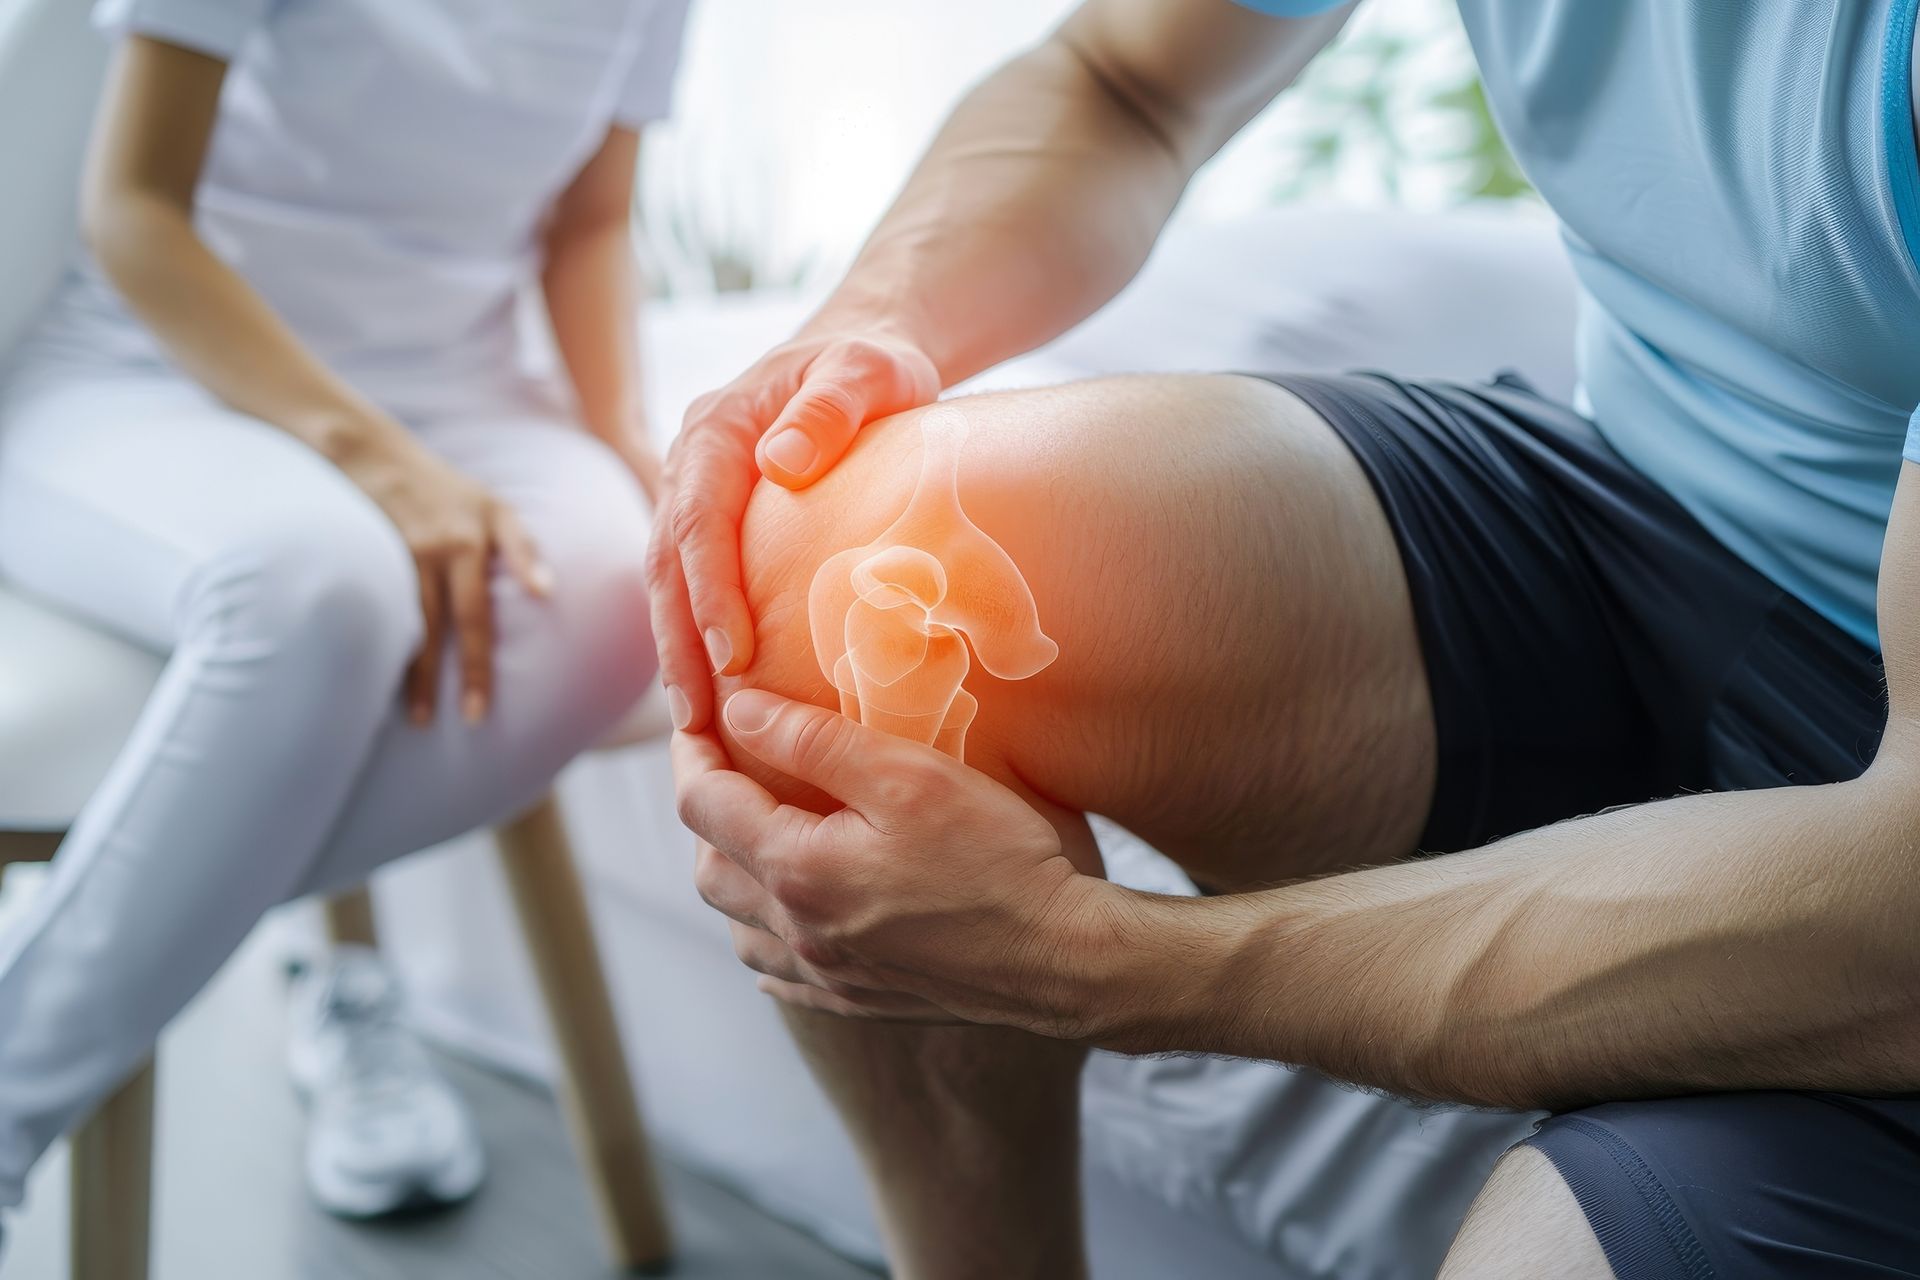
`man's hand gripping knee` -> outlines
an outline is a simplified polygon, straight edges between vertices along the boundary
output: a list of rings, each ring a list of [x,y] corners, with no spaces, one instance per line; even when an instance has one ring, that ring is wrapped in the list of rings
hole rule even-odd
[[[956,409],[925,415],[921,474],[906,509],[876,540],[826,560],[810,584],[809,612],[816,659],[840,692],[843,715],[753,689],[734,694],[724,712],[737,746],[774,770],[816,787],[845,806],[828,816],[783,803],[729,764],[711,735],[676,735],[675,766],[682,819],[703,838],[696,876],[702,897],[732,919],[737,952],[763,976],[762,987],[790,1002],[847,1014],[998,1023],[1068,1038],[1083,1032],[1070,972],[1070,932],[1102,914],[1094,899],[1110,886],[1074,867],[1052,822],[1010,789],[959,762],[975,702],[962,686],[971,654],[993,675],[1010,681],[1034,675],[1058,656],[1026,582],[1004,550],[965,516],[958,499],[958,463],[967,423]]]
[[[700,732],[712,719],[714,674],[736,674],[753,659],[753,629],[741,583],[739,530],[750,494],[761,475],[789,489],[805,488],[833,468],[864,423],[930,402],[939,394],[940,380],[931,360],[914,347],[887,335],[799,338],[769,353],[727,387],[694,402],[667,459],[664,499],[658,505],[648,564],[651,617],[671,714],[677,729]]]

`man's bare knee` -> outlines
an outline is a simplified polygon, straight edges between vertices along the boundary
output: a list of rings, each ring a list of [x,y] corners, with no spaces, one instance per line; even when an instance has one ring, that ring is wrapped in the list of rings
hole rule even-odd
[[[979,704],[966,738],[967,763],[1070,809],[1101,812],[1121,822],[1215,887],[1232,889],[1409,853],[1425,820],[1435,764],[1431,716],[1408,590],[1391,530],[1359,463],[1312,409],[1274,385],[1239,377],[1173,376],[1107,380],[948,402],[966,415],[971,429],[960,466],[961,507],[1010,556],[1031,589],[1042,630],[1059,645],[1058,659],[1029,679],[1002,682],[980,671],[966,685]],[[799,493],[762,485],[741,528],[744,584],[758,630],[753,669],[719,683],[723,695],[742,682],[833,708],[842,704],[809,639],[807,587],[828,558],[872,542],[906,507],[920,461],[920,410],[868,426],[834,472]],[[761,780],[798,804],[819,800],[769,776]]]
[[[1475,1200],[1441,1270],[1438,1280],[1535,1280],[1549,1275],[1564,1280],[1611,1280],[1614,1274],[1579,1204],[1551,1161],[1534,1147],[1522,1146],[1510,1150],[1496,1165],[1488,1183]]]

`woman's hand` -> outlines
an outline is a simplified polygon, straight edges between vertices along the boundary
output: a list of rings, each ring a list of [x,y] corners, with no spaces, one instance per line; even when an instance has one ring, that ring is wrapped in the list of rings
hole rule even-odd
[[[762,988],[790,1002],[842,1014],[1000,1024],[1075,1040],[1093,1034],[1101,960],[1128,931],[1128,895],[1073,865],[1053,824],[1013,791],[933,749],[873,730],[825,709],[748,689],[730,697],[723,712],[740,751],[845,803],[827,817],[777,801],[755,781],[729,769],[720,744],[709,735],[675,734],[673,748],[680,817],[703,839],[695,880],[704,899],[733,919],[735,948],[743,961],[763,974]]]
[[[669,705],[677,727],[696,732],[709,723],[713,702],[712,672],[735,674],[747,666],[753,655],[753,629],[741,585],[739,529],[751,491],[760,475],[791,489],[804,488],[832,468],[865,423],[933,401],[941,382],[931,359],[909,343],[882,336],[802,338],[775,349],[726,387],[694,402],[667,460],[667,499],[658,505],[649,563],[651,612]]]
[[[544,598],[552,587],[552,576],[513,510],[396,429],[370,434],[370,441],[335,456],[342,470],[381,507],[400,532],[417,565],[424,630],[423,643],[407,674],[404,694],[412,721],[420,726],[430,722],[449,626],[454,633],[460,666],[461,713],[469,724],[480,722],[490,706],[493,683],[493,624],[490,578],[495,556],[533,596]]]

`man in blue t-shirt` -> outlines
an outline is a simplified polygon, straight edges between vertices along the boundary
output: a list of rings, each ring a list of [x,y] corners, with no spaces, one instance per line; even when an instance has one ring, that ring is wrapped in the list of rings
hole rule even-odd
[[[1351,9],[1316,0],[1088,0],[1047,41],[989,78],[959,107],[840,288],[804,330],[689,415],[653,552],[655,624],[676,722],[682,812],[704,838],[701,891],[734,919],[740,953],[791,1006],[801,1037],[864,1150],[896,1261],[913,1277],[1081,1275],[1071,1103],[1078,1045],[1271,1057],[1417,1097],[1544,1108],[1557,1114],[1500,1165],[1456,1242],[1443,1276],[1920,1276],[1920,574],[1920,185],[1913,72],[1916,0],[1460,0],[1492,105],[1519,160],[1559,219],[1581,287],[1580,396],[1559,406],[1512,377],[1473,387],[1362,375],[1166,382],[982,406],[962,498],[1026,572],[1061,659],[1026,685],[980,680],[969,765],[766,690],[830,702],[788,620],[806,613],[787,578],[879,531],[903,432],[868,425],[1064,330],[1110,298],[1137,269],[1192,173],[1326,45]],[[1216,896],[1178,903],[1106,885],[1077,811],[1106,811],[1179,859]],[[803,797],[781,774],[845,803],[825,819],[774,800]],[[992,1030],[877,1026],[871,1019],[985,1022]]]

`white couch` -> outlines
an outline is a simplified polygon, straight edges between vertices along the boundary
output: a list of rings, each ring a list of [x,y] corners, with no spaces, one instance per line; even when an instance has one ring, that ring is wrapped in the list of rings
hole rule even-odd
[[[1494,1158],[1529,1127],[1531,1116],[1411,1107],[1271,1065],[1197,1058],[1131,1059],[1100,1053],[1086,1070],[1086,1210],[1100,1280],[1164,1280],[1168,1277],[1425,1280]],[[989,374],[980,385],[1030,384],[1095,373],[1160,369],[1328,369],[1367,364],[1405,373],[1472,378],[1515,367],[1555,396],[1571,392],[1572,288],[1554,233],[1536,213],[1474,212],[1427,220],[1391,213],[1289,211],[1228,226],[1177,231],[1132,288],[1109,309],[1048,349]],[[876,1235],[851,1151],[765,1000],[733,958],[722,921],[698,900],[690,884],[691,840],[675,821],[663,747],[581,761],[562,781],[651,1126],[670,1151],[854,1256],[877,1258]],[[378,881],[379,906],[425,1027],[445,1042],[499,1064],[542,1075],[548,1052],[493,864],[463,843],[392,869]],[[656,422],[672,427],[690,397],[724,381],[798,322],[802,300],[763,297],[655,306],[648,326]],[[1188,892],[1177,869],[1110,825],[1099,833],[1116,879]]]

